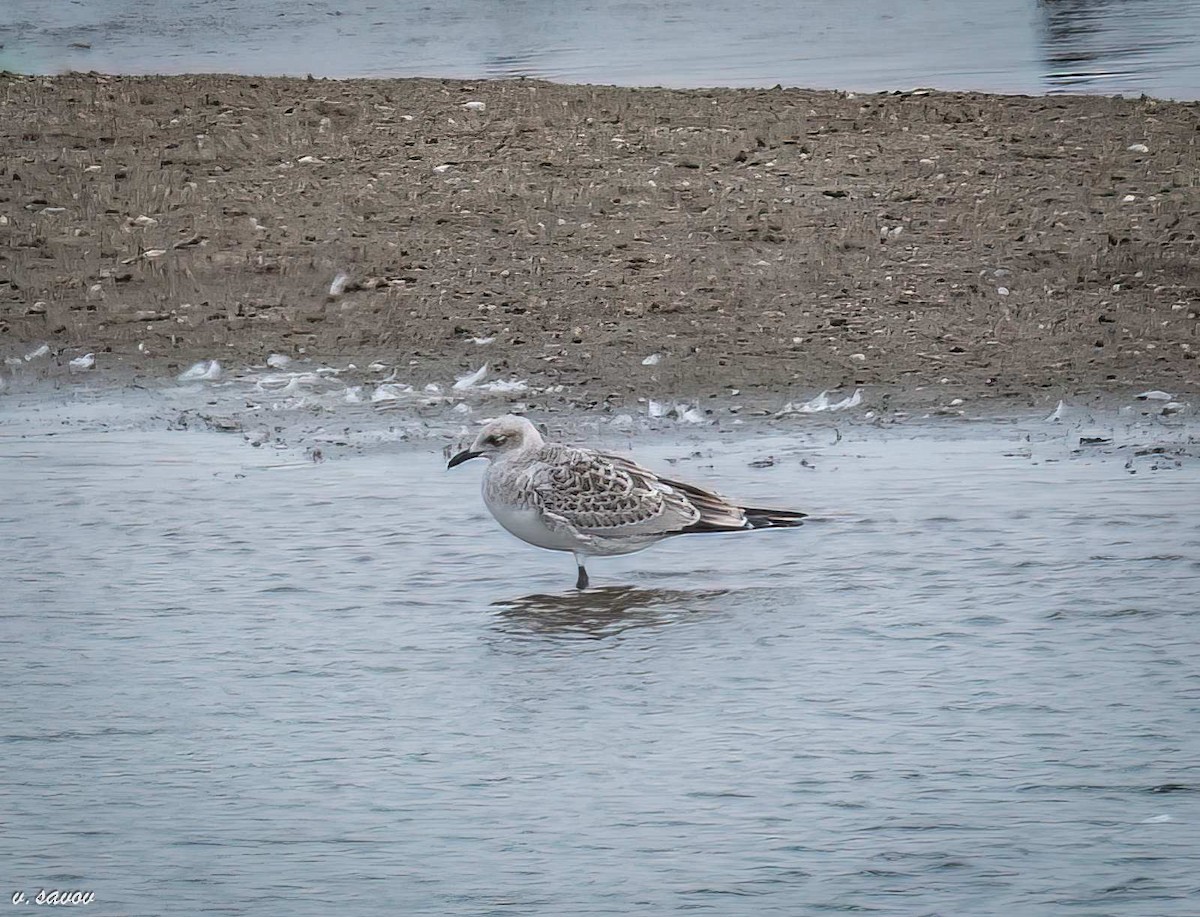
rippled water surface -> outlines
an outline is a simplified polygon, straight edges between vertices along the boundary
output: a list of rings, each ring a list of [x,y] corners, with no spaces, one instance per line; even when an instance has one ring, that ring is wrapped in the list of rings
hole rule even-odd
[[[481,507],[477,462],[447,474],[439,451],[396,445],[313,465],[215,433],[138,431],[0,437],[2,785],[4,890],[94,889],[93,914],[716,914],[1195,915],[1200,886],[1200,536],[1197,463],[1116,446],[1076,451],[1077,438],[1052,430],[1030,436],[1004,425],[886,435],[860,428],[838,441],[832,428],[746,440],[636,441],[639,458],[752,500],[800,506],[829,517],[797,530],[681,540],[632,557],[592,563],[594,590],[576,594],[570,557],[532,550],[501,533]]]
[[[800,86],[875,91],[920,86],[1029,93],[1076,91],[1200,98],[1200,4],[1192,0],[853,0],[751,0],[736,4],[704,0],[445,0],[436,4],[420,0],[309,0],[300,4],[275,0],[165,0],[151,4],[129,0],[82,0],[51,4],[36,0],[6,0],[7,15],[0,22],[0,69],[45,73],[68,69],[131,73],[221,72],[331,76],[539,77],[572,82],[680,86]]]

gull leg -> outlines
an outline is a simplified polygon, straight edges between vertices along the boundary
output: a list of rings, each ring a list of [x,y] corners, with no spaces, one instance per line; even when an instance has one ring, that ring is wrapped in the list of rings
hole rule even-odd
[[[576,585],[576,589],[586,589],[589,584],[589,578],[582,559],[579,554],[574,555],[577,564],[578,574]]]

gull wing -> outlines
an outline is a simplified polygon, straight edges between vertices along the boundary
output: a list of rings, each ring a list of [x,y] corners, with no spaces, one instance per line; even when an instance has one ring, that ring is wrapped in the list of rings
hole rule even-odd
[[[655,481],[654,486],[664,490],[687,502],[698,514],[690,525],[678,532],[734,531],[750,528],[744,509],[718,493],[694,485],[662,477],[644,468],[626,457],[605,453],[605,458],[632,474],[645,476]]]
[[[533,481],[534,500],[544,513],[583,534],[602,537],[664,536],[683,533],[737,531],[757,527],[743,508],[720,495],[691,484],[664,478],[623,456],[567,447],[548,447]]]
[[[736,503],[716,492],[689,483],[662,477],[653,473],[622,456],[611,454],[604,456],[618,466],[655,479],[657,487],[666,488],[686,500],[699,513],[699,517],[692,525],[671,534],[738,531],[765,528],[800,526],[808,514],[799,511],[752,507]]]
[[[617,538],[670,535],[684,531],[701,520],[701,512],[684,493],[660,480],[654,473],[626,459],[589,450],[550,445],[544,448],[531,477],[534,504],[551,520],[563,524],[583,535]]]

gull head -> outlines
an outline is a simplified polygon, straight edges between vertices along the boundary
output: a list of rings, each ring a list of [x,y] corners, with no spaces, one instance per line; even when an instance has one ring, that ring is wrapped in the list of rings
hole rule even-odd
[[[544,440],[534,425],[526,418],[514,415],[506,415],[489,422],[481,429],[471,447],[456,454],[448,461],[447,469],[452,468],[466,461],[479,457],[492,459],[531,448],[537,448],[544,444]]]

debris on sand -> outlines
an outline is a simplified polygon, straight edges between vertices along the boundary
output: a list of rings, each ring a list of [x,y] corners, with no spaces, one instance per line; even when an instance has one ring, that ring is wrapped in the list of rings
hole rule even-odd
[[[852,395],[837,401],[830,400],[829,391],[823,391],[812,399],[799,405],[789,402],[774,416],[779,417],[795,414],[809,414],[827,412],[835,412],[854,408],[862,403],[862,396],[861,389],[856,389]]]
[[[1066,414],[1066,406],[1063,400],[1059,400],[1057,407],[1050,415],[1045,418],[1046,422],[1061,422],[1064,418]]]
[[[1164,401],[1169,402],[1175,399],[1172,394],[1159,390],[1149,390],[1141,393],[1136,396],[1137,400],[1148,401]]]
[[[268,392],[275,396],[282,395],[293,395],[299,393],[302,388],[316,385],[322,382],[323,378],[321,374],[313,372],[283,372],[263,375],[255,379],[255,389],[260,392]]]
[[[462,391],[478,385],[486,377],[488,369],[488,364],[484,363],[478,370],[460,377],[454,382],[452,388],[457,391]]]
[[[72,359],[69,364],[71,372],[91,370],[95,364],[95,357],[94,353],[88,353],[79,357]]]
[[[402,383],[385,383],[376,387],[371,396],[372,403],[395,401],[405,396],[413,394],[414,390],[411,385]]]
[[[179,382],[210,381],[217,381],[221,375],[221,366],[217,360],[203,360],[194,364],[177,377]]]
[[[529,386],[526,380],[495,380],[493,381],[476,386],[478,390],[495,394],[513,394],[527,391]]]
[[[667,405],[650,399],[647,403],[647,415],[651,418],[667,418],[682,422],[696,424],[708,422],[708,418],[697,408],[684,403],[677,403],[673,405]]]

